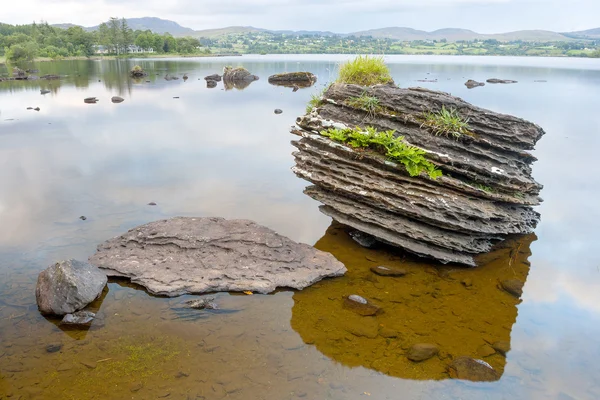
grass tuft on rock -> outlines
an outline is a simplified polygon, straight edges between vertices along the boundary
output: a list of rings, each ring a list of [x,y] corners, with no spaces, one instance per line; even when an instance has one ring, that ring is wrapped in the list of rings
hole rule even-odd
[[[444,106],[442,106],[441,110],[436,112],[430,111],[424,111],[423,118],[424,121],[420,127],[427,127],[437,136],[443,135],[447,137],[451,136],[458,139],[464,135],[473,136],[468,124],[470,118],[463,119],[457,110],[453,108],[448,109]]]
[[[376,97],[369,96],[364,92],[358,97],[352,97],[346,100],[346,104],[351,107],[363,110],[367,113],[369,117],[374,117],[376,113],[381,112],[382,108],[380,104],[380,100]]]
[[[388,68],[384,61],[383,57],[379,56],[359,56],[353,60],[343,63],[340,67],[337,83],[354,84],[365,86],[371,86],[379,84],[387,84],[394,83]]]
[[[426,151],[414,146],[404,143],[404,136],[395,137],[395,131],[391,130],[380,132],[376,129],[372,127],[366,127],[364,131],[358,127],[353,129],[348,128],[344,129],[331,128],[323,131],[321,131],[321,135],[329,138],[333,141],[346,144],[354,148],[369,149],[381,154],[385,155],[388,160],[398,163],[403,164],[410,176],[417,176],[424,172],[432,179],[436,179],[442,175],[442,171],[436,168],[436,166],[425,158]]]

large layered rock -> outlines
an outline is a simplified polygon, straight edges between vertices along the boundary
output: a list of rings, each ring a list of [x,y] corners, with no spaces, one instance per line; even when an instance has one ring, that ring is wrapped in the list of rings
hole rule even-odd
[[[280,287],[302,289],[324,278],[344,275],[346,267],[330,254],[317,250],[311,246],[297,243],[249,220],[228,220],[221,218],[193,218],[177,217],[147,224],[133,229],[100,245],[97,253],[88,260],[111,276],[130,278],[132,282],[143,286],[155,295],[176,296],[185,294],[224,291],[251,291],[261,293],[269,293]]]
[[[403,89],[382,85],[366,88],[356,85],[334,84],[324,93],[321,103],[308,114],[298,118],[291,132],[303,138],[291,143],[298,148],[294,173],[314,184],[306,189],[305,193],[323,204],[321,211],[339,222],[374,236],[383,242],[401,247],[417,255],[436,259],[444,263],[452,262],[473,266],[477,265],[476,255],[490,251],[493,245],[510,235],[531,233],[539,220],[539,214],[531,209],[541,201],[538,196],[542,186],[531,177],[531,163],[536,160],[529,152],[544,133],[539,126],[521,119],[479,108],[446,93],[419,88]],[[443,176],[433,180],[424,174],[412,178],[402,166],[373,151],[353,148],[321,135],[322,130],[333,128],[373,127],[380,131],[395,130],[395,136],[404,136],[405,142],[426,151],[425,157],[443,171]],[[468,122],[470,134],[456,138],[435,134],[423,125],[425,111],[439,112],[443,107],[457,111]],[[378,98],[378,106],[375,112],[353,108],[348,100],[364,95]]]
[[[44,314],[63,315],[73,313],[83,308],[99,297],[107,283],[107,276],[97,268],[89,263],[72,260],[57,262],[39,274],[36,289],[36,298],[39,310]]]

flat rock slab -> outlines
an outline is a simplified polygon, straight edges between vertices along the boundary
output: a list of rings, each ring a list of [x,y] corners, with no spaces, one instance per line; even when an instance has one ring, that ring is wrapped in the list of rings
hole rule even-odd
[[[228,220],[221,218],[200,218],[178,217],[146,224],[133,229],[100,245],[96,254],[88,260],[111,276],[130,278],[132,282],[144,286],[151,294],[172,296],[224,291],[250,291],[258,293],[269,293],[280,287],[303,289],[326,277],[342,276],[346,271],[345,266],[330,254],[318,250],[309,245],[297,243],[249,220]]]

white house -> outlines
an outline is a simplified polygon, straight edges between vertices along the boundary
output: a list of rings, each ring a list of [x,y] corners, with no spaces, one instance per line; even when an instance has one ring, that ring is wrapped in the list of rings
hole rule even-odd
[[[127,51],[129,53],[154,53],[154,52],[153,48],[149,47],[151,48],[144,49],[136,45],[129,45]]]

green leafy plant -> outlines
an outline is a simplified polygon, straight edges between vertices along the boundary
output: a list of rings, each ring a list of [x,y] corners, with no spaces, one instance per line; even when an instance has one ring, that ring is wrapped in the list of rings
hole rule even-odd
[[[317,94],[313,94],[306,107],[306,112],[307,114],[311,112],[313,108],[318,107],[323,101],[323,96],[326,91],[327,91],[328,87],[327,87]]]
[[[425,111],[423,115],[424,122],[422,123],[421,127],[428,127],[436,136],[443,135],[448,137],[451,136],[457,139],[464,135],[472,136],[473,134],[468,130],[470,129],[468,123],[470,118],[463,119],[455,108],[448,109],[444,106],[442,106],[441,110],[436,112],[430,111]]]
[[[391,130],[380,132],[372,127],[368,127],[363,131],[359,127],[352,129],[348,128],[344,129],[331,128],[321,132],[321,135],[328,137],[332,140],[341,143],[347,144],[354,148],[359,148],[368,149],[384,155],[389,160],[398,163],[403,164],[410,176],[417,176],[424,172],[432,179],[436,179],[442,175],[442,171],[436,168],[436,166],[425,158],[426,151],[414,146],[407,144],[402,136],[395,136],[395,131]]]
[[[377,97],[369,96],[364,92],[358,97],[352,97],[346,100],[346,104],[351,107],[359,109],[366,111],[369,117],[373,117],[378,112],[382,110],[380,103],[380,101]]]
[[[378,84],[385,84],[394,83],[388,68],[384,61],[383,57],[379,56],[359,56],[353,60],[343,63],[340,67],[339,72],[338,83],[355,84],[363,86],[372,86]]]

